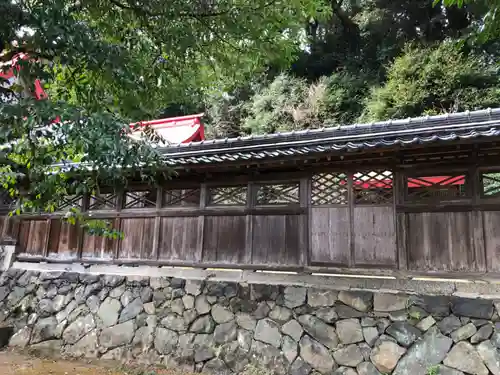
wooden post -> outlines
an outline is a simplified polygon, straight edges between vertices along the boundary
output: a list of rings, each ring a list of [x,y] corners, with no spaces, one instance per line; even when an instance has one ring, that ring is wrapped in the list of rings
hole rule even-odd
[[[306,213],[300,215],[301,220],[303,229],[301,233],[304,238],[303,242],[304,244],[304,248],[300,250],[300,256],[299,261],[301,265],[306,266],[310,265],[311,252],[310,245],[310,236],[311,236],[309,223],[311,214],[310,212],[311,202],[311,180],[310,176],[301,178],[300,183],[299,196],[300,202],[300,206],[306,209]]]
[[[119,189],[117,194],[115,206],[116,207],[116,211],[119,215],[120,210],[121,211],[124,204],[125,191],[123,189]],[[113,259],[115,260],[119,258],[120,247],[122,240],[120,239],[116,239],[113,245]],[[117,216],[114,220],[114,226],[115,224],[117,230],[121,230],[122,229],[121,224],[121,220],[120,216]]]
[[[158,212],[161,208],[163,203],[163,187],[159,186],[157,189],[156,210],[156,215],[155,217],[153,239],[152,259],[158,260],[159,256],[159,246],[160,238],[161,222],[161,218]]]
[[[408,224],[407,219],[407,215],[405,212],[397,213],[397,205],[404,203],[406,189],[405,188],[406,180],[402,171],[396,169],[393,171],[394,199],[394,211],[396,226],[396,236],[397,258],[397,266],[400,271],[406,271],[408,268],[408,253],[407,242],[408,244],[407,230]]]
[[[48,221],[47,222],[46,231],[44,241],[43,253],[42,254],[44,258],[47,258],[48,256],[49,248],[50,236],[52,221],[50,218],[46,220]]]
[[[14,242],[19,243],[19,219],[13,216],[11,216],[7,213],[4,217],[4,222],[2,230],[2,236],[1,234],[2,241]]]
[[[353,178],[354,172],[348,172],[347,175],[348,194],[349,216],[349,248],[348,267],[351,268],[355,265],[355,254],[354,231],[354,203],[355,197],[353,185]]]
[[[483,212],[477,208],[479,205],[483,191],[483,184],[481,180],[481,172],[478,167],[477,154],[477,150],[474,150],[472,157],[474,164],[469,170],[469,186],[472,197],[472,204],[475,208],[469,215],[469,226],[471,229],[471,243],[472,249],[471,260],[471,264],[475,264],[477,272],[488,272],[488,258],[486,252],[484,220]]]
[[[245,255],[242,263],[249,264],[253,264],[253,215],[249,213],[245,218],[246,222],[245,243]],[[250,181],[247,185],[247,197],[246,208],[250,211],[255,206],[256,200],[256,193],[255,184]]]
[[[205,217],[202,213],[198,216],[197,231],[197,252],[199,257],[199,261],[203,263],[204,253],[203,255],[204,241],[204,235]],[[206,208],[208,196],[207,183],[202,183],[200,187],[200,201],[199,208],[202,212]]]
[[[77,260],[83,259],[82,258],[83,247],[84,241],[84,230],[81,226],[82,223],[78,222],[75,224],[78,225],[77,234]],[[82,199],[82,204],[81,211],[84,212],[88,211],[90,197],[89,194],[83,194]]]

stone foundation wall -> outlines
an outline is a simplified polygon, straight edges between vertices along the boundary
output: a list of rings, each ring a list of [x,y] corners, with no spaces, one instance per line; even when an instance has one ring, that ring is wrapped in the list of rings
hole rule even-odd
[[[179,367],[189,370],[225,374],[240,373],[251,367],[264,369],[269,373],[299,375],[318,374],[355,375],[406,374],[417,375],[500,374],[500,321],[494,300],[431,296],[411,296],[381,293],[322,290],[292,286],[253,285],[168,278],[125,277],[70,273],[42,273],[10,269],[0,276],[0,321],[15,328],[9,344],[14,347],[29,348],[64,355],[139,362]]]

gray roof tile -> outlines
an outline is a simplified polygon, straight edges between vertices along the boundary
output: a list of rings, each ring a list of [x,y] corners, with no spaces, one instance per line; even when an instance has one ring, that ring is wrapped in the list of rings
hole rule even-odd
[[[170,146],[162,149],[170,166],[202,163],[215,164],[227,161],[249,160],[253,159],[258,160],[288,156],[337,151],[345,151],[372,148],[383,148],[397,145],[404,146],[434,142],[444,142],[482,137],[495,137],[500,136],[500,108],[466,112],[387,121],[368,124],[356,124],[332,128],[310,129],[299,131],[212,140]]]

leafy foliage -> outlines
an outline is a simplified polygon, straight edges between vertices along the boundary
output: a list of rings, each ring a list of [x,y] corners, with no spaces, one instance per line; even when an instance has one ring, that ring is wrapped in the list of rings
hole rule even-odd
[[[446,112],[452,112],[499,106],[500,102],[500,77],[497,68],[488,64],[486,60],[480,56],[463,53],[454,43],[445,43],[436,47],[424,48],[408,48],[402,56],[397,58],[389,69],[387,82],[382,87],[374,88],[365,108],[364,120],[379,120],[389,118],[398,118],[414,116],[426,113],[431,114]]]
[[[130,138],[130,122],[207,110],[210,136],[222,137],[344,124],[351,122],[499,106],[498,47],[494,37],[482,45],[473,38],[482,25],[489,35],[496,35],[498,0],[473,1],[449,0],[436,4],[429,0],[216,0],[170,1],[167,7],[161,0],[72,0],[20,1],[0,0],[0,12],[3,22],[0,26],[0,61],[5,62],[20,52],[27,52],[31,59],[21,61],[20,85],[0,89],[0,182],[18,202],[17,212],[53,211],[62,196],[85,192],[92,193],[103,184],[122,185],[131,172],[152,183],[165,170],[162,157],[151,144],[158,138],[149,130],[139,142]],[[34,77],[42,79],[50,99],[42,102],[31,99]],[[117,235],[103,223],[90,223],[96,232]],[[76,161],[85,166],[84,173],[75,166]],[[6,91],[15,101],[5,101]]]
[[[114,239],[124,239],[124,233],[114,228],[109,220],[98,220],[92,219],[82,213],[79,209],[75,207],[71,207],[69,211],[65,215],[63,218],[64,221],[72,225],[79,225],[86,230],[89,235],[96,236],[104,237]]]
[[[297,47],[297,36],[305,19],[323,9],[322,2],[299,0],[270,2],[266,0],[174,1],[165,6],[163,1],[94,0],[84,1],[54,0],[13,2],[9,0],[0,0],[0,11],[3,23],[0,27],[0,70],[9,70],[11,58],[22,52],[28,54],[28,59],[19,61],[19,84],[1,91],[10,93],[8,102],[3,94],[0,100],[0,182],[17,202],[16,213],[54,210],[59,200],[66,195],[95,192],[101,184],[122,185],[131,172],[151,182],[165,170],[162,157],[152,144],[158,139],[153,132],[147,130],[141,140],[131,140],[129,122],[155,118],[200,97],[214,84],[224,88],[264,70],[267,62],[286,67]],[[34,78],[41,78],[49,95],[49,100],[36,101],[32,98]],[[116,235],[106,224],[86,221],[94,233]]]
[[[497,105],[497,94],[495,89],[498,85],[495,63],[498,59],[498,44],[492,40],[481,45],[474,36],[478,27],[489,11],[487,5],[478,1],[461,6],[453,5],[433,4],[431,0],[383,0],[333,1],[323,2],[331,10],[325,15],[312,17],[304,24],[303,35],[300,39],[302,47],[296,54],[296,59],[285,71],[276,66],[271,66],[266,77],[261,76],[242,81],[235,86],[222,88],[216,95],[206,93],[207,111],[210,116],[209,124],[215,136],[234,136],[251,132],[266,132],[335,125],[392,117],[405,117],[438,112],[490,107]],[[435,75],[425,79],[427,72]],[[442,46],[442,50],[434,51]],[[414,78],[406,78],[406,74]]]
[[[251,84],[246,84],[241,87],[237,87],[230,92],[214,92],[207,96],[205,105],[208,121],[207,137],[213,138],[234,137],[240,135],[243,131],[243,123],[244,119],[247,115],[246,104],[254,93],[254,89]]]
[[[400,54],[405,45],[409,42],[424,44],[439,42],[452,38],[456,39],[469,35],[472,28],[482,20],[488,9],[481,4],[473,4],[460,8],[454,6],[444,9],[439,5],[434,6],[431,0],[350,0],[339,1],[333,0],[327,2],[331,9],[330,16],[321,18],[312,18],[305,28],[307,47],[298,55],[298,59],[293,65],[292,70],[298,75],[317,80],[320,76],[336,73],[340,69],[347,69],[355,74],[362,70],[384,79],[385,66]]]
[[[367,74],[361,71],[355,75],[351,73],[338,73],[328,76],[325,80],[327,87],[327,96],[323,103],[322,112],[322,120],[328,125],[341,125],[350,124],[356,122],[358,118],[361,114],[364,108],[364,101],[369,93],[369,89],[373,84],[373,79]]]
[[[452,7],[467,8],[475,5],[479,5],[488,9],[481,21],[476,24],[479,40],[483,42],[495,39],[500,36],[500,0],[442,0],[442,4],[447,7]],[[435,0],[434,5],[441,3],[441,0]]]
[[[244,127],[252,132],[263,133],[269,133],[284,130],[298,129],[302,123],[308,121],[308,112],[304,105],[307,94],[307,84],[305,80],[298,78],[294,78],[285,74],[281,74],[269,84],[258,89],[255,94],[247,104],[247,110],[248,116],[244,120]],[[316,94],[318,97],[322,95],[322,91]]]
[[[369,79],[366,74],[361,73],[357,76],[346,73],[337,73],[310,83],[304,79],[285,74],[278,75],[275,79],[268,83],[261,83],[253,87],[253,93],[242,101],[241,96],[233,97],[226,95],[223,101],[211,106],[209,112],[212,116],[213,126],[224,132],[224,125],[229,124],[232,128],[229,134],[237,135],[239,131],[245,133],[264,133],[330,126],[354,122],[363,110],[363,100],[369,92]],[[218,117],[212,113],[224,112],[228,115],[225,119]]]

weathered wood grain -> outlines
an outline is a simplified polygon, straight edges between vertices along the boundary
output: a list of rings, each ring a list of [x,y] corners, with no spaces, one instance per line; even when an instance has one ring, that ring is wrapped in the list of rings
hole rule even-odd
[[[114,248],[117,240],[113,240],[109,238],[91,235],[85,231],[83,233],[82,256],[84,258],[91,258],[110,259],[114,259]],[[116,228],[116,223],[113,219],[113,227]]]
[[[408,213],[408,242],[409,262],[411,270],[434,271],[476,271],[477,267],[476,268],[473,244],[471,237],[473,234],[470,227],[470,213],[464,212],[434,212],[430,213]]]
[[[8,219],[8,217],[4,216],[0,216],[0,231],[2,240],[5,237],[6,233],[6,226]]]
[[[353,214],[354,253],[355,263],[356,266],[365,265],[382,265],[395,267],[397,260],[396,236],[394,210],[392,206],[388,207],[368,206],[355,206]]]
[[[470,179],[470,194],[459,199],[420,202],[405,194],[406,175],[412,173],[414,165],[399,164],[403,159],[394,160],[395,205],[354,204],[352,177],[361,166],[322,163],[287,174],[276,175],[270,170],[258,175],[242,172],[231,176],[221,172],[210,175],[191,177],[191,187],[202,192],[186,205],[170,205],[158,199],[140,207],[121,209],[120,198],[116,207],[92,211],[93,218],[111,219],[125,235],[124,240],[114,241],[79,233],[77,229],[61,222],[59,213],[22,216],[20,231],[3,229],[5,218],[0,218],[0,233],[13,232],[19,240],[19,250],[29,256],[42,255],[55,261],[80,250],[84,258],[99,262],[112,260],[133,264],[147,262],[162,264],[205,266],[216,265],[227,267],[237,265],[242,268],[293,269],[303,266],[319,267],[323,270],[379,269],[398,268],[402,273],[425,274],[500,272],[500,237],[497,233],[500,226],[500,199],[482,196],[480,189],[480,170],[476,165],[465,167],[459,163],[445,173],[465,173],[464,168],[475,178]],[[333,169],[349,176],[343,185],[348,191],[346,204],[334,206],[311,205],[311,177],[313,173],[330,173]],[[300,182],[300,204],[290,205],[285,204],[260,206],[256,204],[256,186],[269,183],[284,184],[291,180]],[[207,187],[219,186],[223,183],[237,183],[247,187],[246,205],[205,207]],[[430,175],[436,175],[437,169],[428,164]],[[181,184],[177,188],[183,192],[186,187]],[[387,159],[381,167],[387,169]],[[158,198],[166,195],[160,192]]]
[[[205,216],[204,230],[203,253],[203,262],[236,263],[243,263],[245,259],[246,220],[246,216]]]
[[[138,259],[142,258],[147,259],[152,259],[153,255],[154,229],[154,218],[141,218],[139,219],[121,219],[121,231],[123,232],[124,236],[119,245],[118,258],[129,259]]]
[[[398,260],[398,270],[404,271],[408,269],[408,226],[407,222],[408,222],[406,213],[396,213],[396,243],[398,254],[397,256]]]
[[[306,251],[304,242],[303,227],[300,226],[300,215],[277,215],[273,216],[253,216],[253,228],[252,243],[253,247],[252,256],[252,264],[298,265],[300,261],[299,251]]]
[[[487,267],[488,271],[500,272],[500,211],[485,211],[481,214],[483,215],[484,235],[484,241],[486,257]]]
[[[342,265],[348,265],[350,256],[350,232],[349,207],[326,208],[320,207],[311,208],[310,224],[311,238],[310,242],[311,252],[311,263],[328,263]]]
[[[46,236],[49,235],[47,230],[48,222],[45,220],[23,220],[20,225],[21,225],[20,232],[20,241],[21,253],[25,253],[31,255],[41,255],[42,257],[46,241]]]
[[[198,217],[181,217],[175,218],[165,217],[161,219],[161,228],[159,250],[159,259],[166,260],[170,260],[201,261],[201,255],[197,245],[198,243]]]
[[[72,225],[59,219],[53,219],[51,223],[49,240],[48,243],[48,256],[65,259],[76,257],[78,242],[78,225]]]

